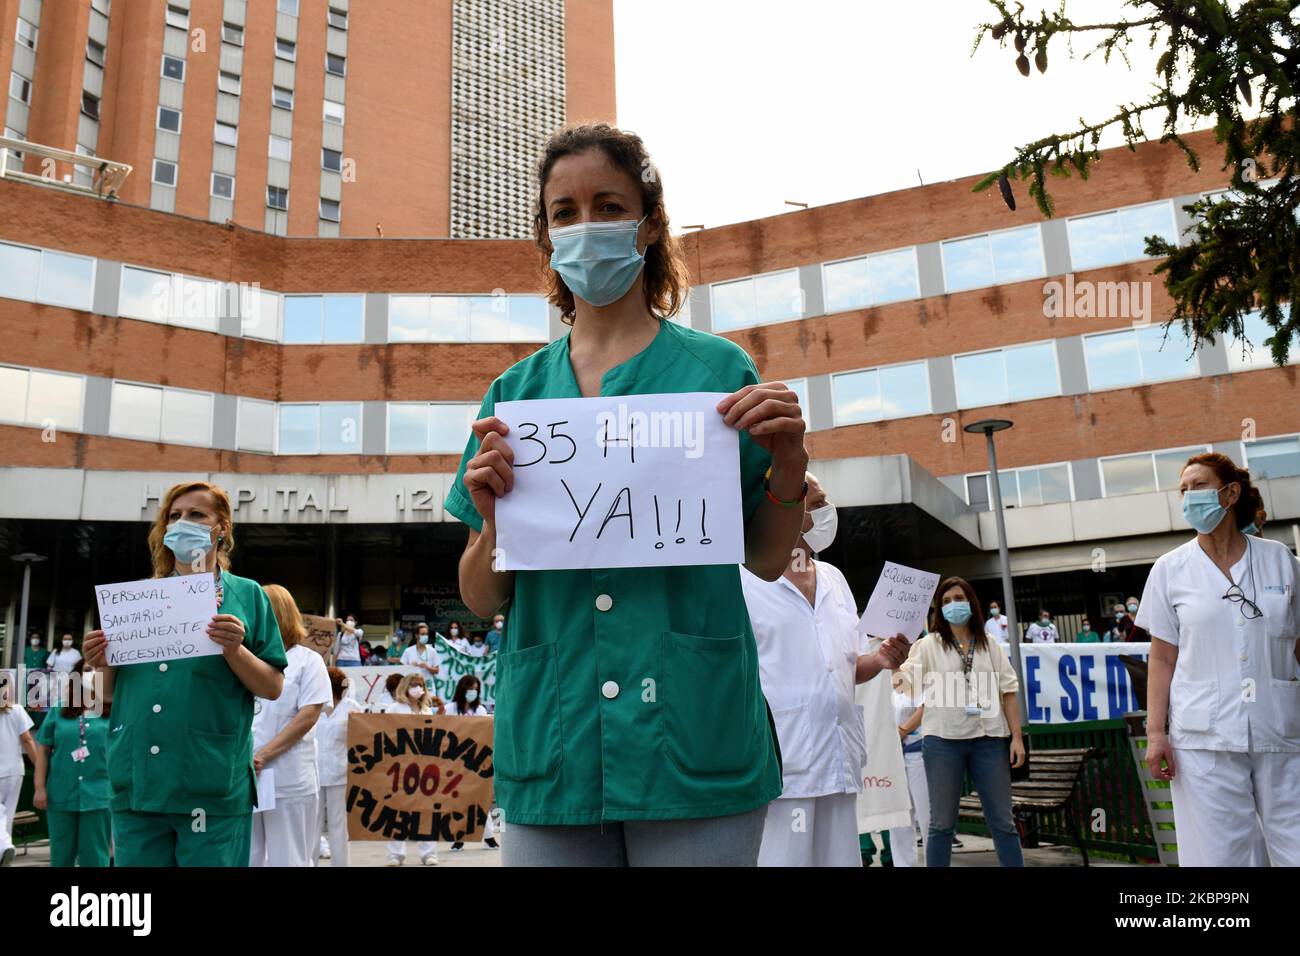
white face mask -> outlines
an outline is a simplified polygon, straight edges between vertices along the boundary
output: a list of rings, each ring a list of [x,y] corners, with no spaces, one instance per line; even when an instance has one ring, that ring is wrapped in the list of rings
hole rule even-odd
[[[70,639],[62,639],[62,647],[66,649],[73,647],[73,641]]]
[[[473,704],[478,698],[478,691],[475,689],[470,689],[466,691],[466,701]]]
[[[450,635],[454,637],[459,635],[459,627],[451,627],[450,630]]]
[[[41,643],[40,638],[35,638],[37,639],[32,639],[30,643],[32,648],[39,648]]]
[[[495,629],[499,631],[503,629],[504,625],[504,621],[495,621],[494,624]]]
[[[834,505],[827,504],[809,512],[812,522],[812,528],[808,531],[803,533],[803,539],[812,552],[819,553],[829,547],[835,538],[838,524],[838,514]]]
[[[417,700],[423,697],[425,692],[423,688],[417,687],[413,687],[408,691],[408,695],[412,698]]]

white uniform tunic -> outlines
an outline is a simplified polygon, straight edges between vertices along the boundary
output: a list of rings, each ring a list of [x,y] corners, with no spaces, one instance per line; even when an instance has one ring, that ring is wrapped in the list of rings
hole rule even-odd
[[[345,789],[347,762],[347,727],[349,714],[365,712],[359,701],[345,693],[329,714],[323,711],[315,727],[317,771],[320,789],[317,807],[315,833],[328,832],[332,867],[348,867],[350,862],[347,832]],[[319,863],[320,844],[317,840],[310,845],[313,863]]]
[[[13,821],[25,771],[22,755],[21,736],[33,728],[33,722],[24,708],[16,704],[0,711],[0,853],[12,846],[11,838]]]
[[[1231,578],[1263,614],[1248,620],[1240,603],[1223,599],[1231,583],[1194,539],[1159,558],[1149,574],[1135,623],[1156,638],[1179,648],[1169,694],[1169,738],[1176,754],[1171,790],[1181,865],[1249,865],[1257,860],[1252,850],[1260,827],[1274,865],[1300,866],[1300,668],[1294,654],[1300,631],[1300,562],[1279,542],[1247,536],[1247,550],[1231,570]]]

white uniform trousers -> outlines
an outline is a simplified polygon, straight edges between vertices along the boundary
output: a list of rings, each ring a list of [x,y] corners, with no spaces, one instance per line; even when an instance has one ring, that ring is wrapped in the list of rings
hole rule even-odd
[[[1192,750],[1175,748],[1175,774],[1171,788],[1180,866],[1262,866],[1300,866],[1300,753]]]
[[[23,780],[23,775],[10,775],[0,777],[0,854],[12,846],[12,828]]]
[[[904,828],[890,828],[889,832],[892,861],[895,867],[917,867],[916,836],[914,829],[919,825],[923,845],[928,838],[929,816],[929,797],[926,774],[922,754],[918,752],[903,754],[912,808],[911,826]],[[920,859],[924,866],[924,849]]]
[[[857,795],[853,793],[841,793],[812,798],[779,798],[769,803],[758,860],[759,867],[861,867],[862,862],[857,825]]]
[[[330,866],[335,867],[346,867],[350,865],[347,829],[345,785],[322,787],[318,793],[316,832],[318,838],[311,841],[312,860],[314,865],[319,863],[321,846],[319,836],[322,832],[326,834],[330,851]]]
[[[390,858],[404,860],[406,855],[406,841],[395,840],[388,843],[388,854]],[[437,841],[419,841],[416,845],[421,860],[430,854],[436,853],[437,847]],[[333,847],[331,843],[331,852],[333,852]]]
[[[275,808],[253,814],[253,827],[249,866],[292,867],[308,867],[313,865],[312,846],[319,850],[319,832],[316,828],[318,794],[314,793],[301,797],[277,797]]]

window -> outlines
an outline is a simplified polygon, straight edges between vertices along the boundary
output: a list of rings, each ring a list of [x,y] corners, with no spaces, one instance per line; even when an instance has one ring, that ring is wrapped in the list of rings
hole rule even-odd
[[[283,299],[284,322],[282,342],[289,344],[361,342],[364,337],[364,295],[286,295]]]
[[[114,382],[111,396],[109,433],[114,436],[142,440],[208,446],[212,443],[213,398],[211,394],[161,387]]]
[[[241,91],[241,77],[236,74],[220,70],[218,86],[220,91],[238,96]]]
[[[105,47],[101,44],[92,39],[87,39],[86,57],[88,61],[102,68],[105,64]]]
[[[999,486],[1002,498],[1003,507],[1022,507],[1065,502],[1073,500],[1070,470],[1067,463],[1057,464],[1010,470],[999,469]],[[992,509],[992,496],[988,472],[966,476],[967,501],[973,507],[988,510]]]
[[[341,168],[342,155],[341,151],[324,148],[322,150],[322,168],[325,170],[339,172]]]
[[[238,450],[268,453],[274,452],[275,422],[275,403],[240,397],[237,404],[237,431],[236,442]]]
[[[86,116],[97,121],[100,117],[100,100],[96,97],[89,93],[83,91],[81,99],[81,113]]]
[[[318,404],[283,404],[279,406],[278,453],[283,455],[296,454],[359,453],[361,449],[361,403],[322,403]]]
[[[1150,493],[1162,490],[1174,490],[1178,488],[1183,467],[1189,457],[1209,451],[1209,446],[1192,446],[1181,448],[1110,457],[1100,459],[1103,495],[1107,497],[1127,494]]]
[[[341,30],[346,30],[348,25],[348,13],[345,11],[337,10],[331,7],[328,11],[327,16],[328,25]]]
[[[340,222],[340,203],[337,201],[329,200],[322,197],[320,200],[319,219],[336,223]]]
[[[1300,436],[1292,436],[1262,439],[1251,442],[1244,442],[1246,464],[1255,479],[1288,477],[1300,475]]]
[[[944,242],[941,247],[946,292],[955,292],[998,284],[1016,282],[1045,275],[1045,268],[1039,227],[1037,225]]]
[[[1156,203],[1132,207],[1068,219],[1067,226],[1072,266],[1074,270],[1079,271],[1148,258],[1145,252],[1145,236],[1157,235],[1174,244],[1178,239],[1172,203],[1167,200]]]
[[[274,135],[270,135],[269,140],[268,151],[270,158],[275,159],[282,160],[287,162],[291,160],[291,153],[292,145],[291,140]]]
[[[826,312],[830,314],[919,297],[919,289],[915,248],[908,248],[837,262],[828,263],[823,266],[823,280]]]
[[[278,11],[289,16],[297,17],[299,4],[297,0],[278,0]]]
[[[1244,339],[1229,340],[1228,335],[1224,335],[1230,370],[1235,371],[1274,367],[1271,350],[1265,343],[1275,334],[1275,330],[1265,321],[1261,312],[1255,311],[1243,317]],[[1300,344],[1292,343],[1288,353],[1288,363],[1293,364],[1300,361]],[[1290,316],[1290,306],[1282,305],[1284,321]]]
[[[211,331],[216,331],[222,310],[223,286],[219,281],[202,279],[182,275],[143,269],[131,266],[123,266],[119,295],[119,315],[126,317]]]
[[[346,76],[346,62],[344,57],[336,54],[331,54],[327,53],[327,63],[326,65],[327,73],[339,76]]]
[[[727,331],[754,325],[778,322],[801,318],[803,313],[803,294],[799,281],[798,270],[792,269],[733,281],[713,284],[710,288],[713,308],[713,324],[715,331]]]
[[[40,427],[52,425],[57,429],[75,431],[81,430],[84,380],[78,376],[0,365],[0,420]]]
[[[1166,342],[1164,326],[1154,325],[1086,336],[1083,340],[1090,391],[1191,377],[1198,372],[1197,360],[1185,335],[1180,329],[1170,327]]]
[[[333,123],[340,125],[344,125],[344,104],[326,99],[323,104],[323,117],[324,121]]]
[[[267,186],[267,205],[269,208],[286,211],[288,207],[288,190],[285,188]]]
[[[25,104],[30,104],[32,81],[24,77],[17,73],[11,73],[10,96]]]
[[[157,128],[162,130],[179,133],[181,129],[181,111],[179,110],[160,106],[158,111]]]
[[[241,26],[223,22],[222,29],[222,38],[224,42],[237,46],[243,46],[244,34]]]
[[[1022,401],[1060,394],[1055,345],[1052,341],[953,357],[958,403],[960,409]]]
[[[46,304],[87,311],[91,309],[95,260],[88,258],[43,249],[41,256],[41,266],[36,301]]]
[[[273,86],[273,106],[285,109],[292,110],[294,101],[294,94],[293,90],[277,86]]]
[[[40,250],[0,242],[0,296],[4,297],[29,301],[35,301],[36,297],[41,255]]]
[[[179,58],[167,55],[162,56],[162,76],[179,81],[184,81],[185,60]]]
[[[237,145],[237,127],[233,125],[217,121],[214,128],[214,139],[216,143],[233,147]]]
[[[832,376],[834,422],[837,426],[924,414],[930,411],[928,376],[924,361],[889,367],[836,374]]]
[[[478,411],[478,406],[458,403],[390,403],[388,407],[388,452],[393,454],[458,453],[463,451],[471,431],[471,427]]]
[[[155,159],[153,166],[153,183],[174,187],[176,184],[176,178],[177,168],[175,164],[166,161]]]
[[[37,47],[39,30],[36,26],[21,17],[17,18],[17,28],[16,39],[18,44],[26,47],[34,51]]]
[[[168,4],[166,10],[166,25],[179,28],[187,31],[189,23],[189,12],[184,8]]]
[[[241,333],[245,336],[279,342],[280,334],[280,296],[276,293],[265,291],[255,287],[240,286],[240,297]]]
[[[276,40],[276,58],[292,62],[296,60],[296,43],[278,38]]]
[[[547,302],[540,296],[506,294],[494,296],[389,295],[389,342],[434,341],[457,342],[545,342],[549,340]]]
[[[234,191],[234,177],[222,174],[212,173],[211,194],[213,197],[232,200]]]

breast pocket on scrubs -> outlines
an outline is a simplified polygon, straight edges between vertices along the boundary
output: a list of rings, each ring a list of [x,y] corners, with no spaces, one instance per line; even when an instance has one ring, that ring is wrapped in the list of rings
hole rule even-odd
[[[1277,730],[1285,738],[1300,743],[1300,680],[1294,679],[1300,676],[1300,668],[1295,657],[1295,647],[1297,639],[1297,623],[1293,616],[1289,593],[1265,591],[1258,599],[1259,606],[1264,615],[1272,678],[1270,684]]]
[[[754,724],[753,669],[744,634],[723,638],[713,638],[668,631],[663,634],[663,663],[664,685],[660,692],[667,755],[682,772],[695,775],[734,773],[753,766],[757,738]]]
[[[563,758],[559,703],[558,668],[555,643],[546,643],[500,655],[498,662],[498,683],[496,693],[501,703],[496,712],[495,737],[496,770],[503,778],[520,781],[554,776]]]

